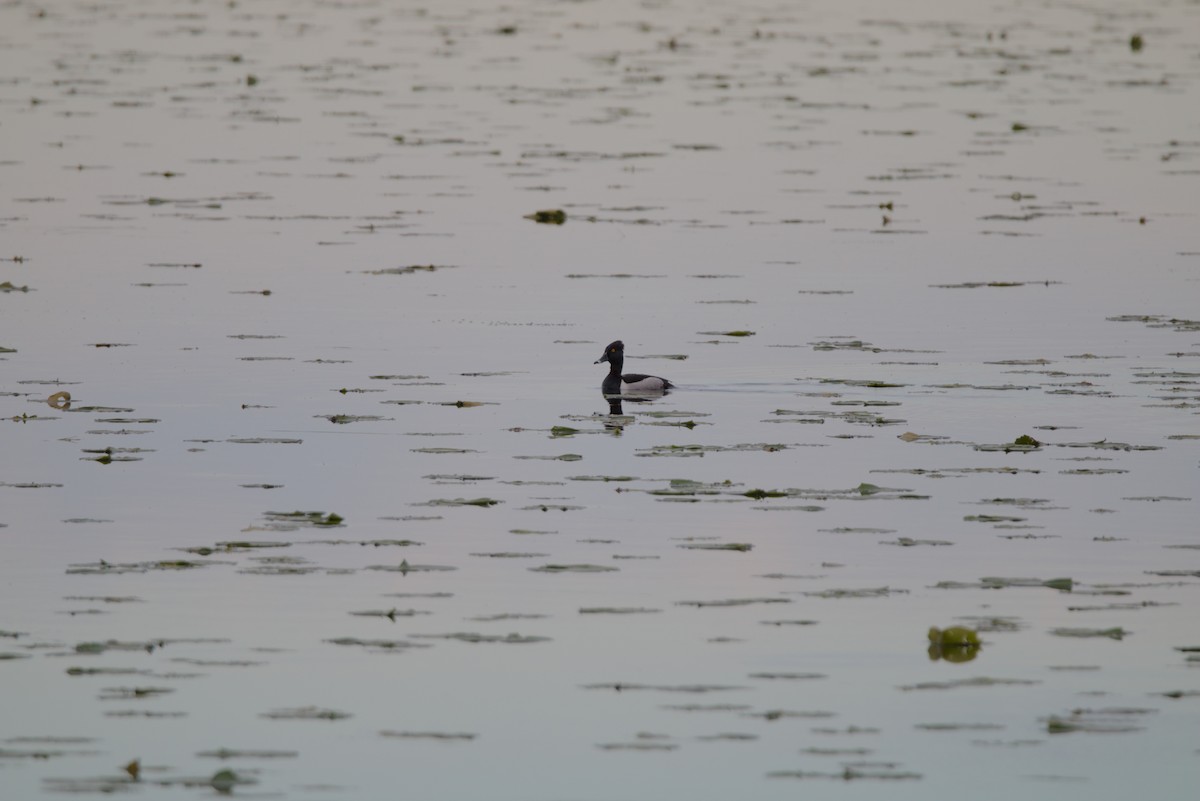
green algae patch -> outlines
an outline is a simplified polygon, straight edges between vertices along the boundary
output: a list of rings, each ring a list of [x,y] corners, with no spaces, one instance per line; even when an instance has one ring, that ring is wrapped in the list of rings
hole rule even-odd
[[[944,660],[956,664],[972,661],[980,650],[982,645],[975,630],[960,625],[944,629],[932,626],[928,632],[929,647],[927,652],[930,661]]]
[[[560,209],[553,209],[549,210],[540,210],[528,215],[524,215],[524,219],[528,219],[541,224],[563,225],[567,220],[567,216],[566,212]]]
[[[928,632],[928,641],[940,647],[977,648],[981,644],[976,631],[966,627],[956,626],[945,629],[941,629],[937,627],[931,627]]]

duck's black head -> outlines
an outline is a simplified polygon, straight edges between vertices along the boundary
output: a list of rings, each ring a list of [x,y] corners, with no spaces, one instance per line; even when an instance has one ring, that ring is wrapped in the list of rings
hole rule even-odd
[[[611,343],[607,346],[604,353],[595,363],[598,364],[604,362],[613,362],[618,363],[623,361],[623,356],[624,346],[622,341],[618,340]]]

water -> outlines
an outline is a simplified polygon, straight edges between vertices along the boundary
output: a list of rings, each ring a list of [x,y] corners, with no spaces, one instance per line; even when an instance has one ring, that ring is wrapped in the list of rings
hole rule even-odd
[[[1184,797],[1197,778],[1196,570],[1197,375],[1197,9],[1185,3],[1070,5],[888,4],[518,3],[395,8],[385,4],[261,3],[231,6],[125,2],[0,8],[0,157],[2,322],[0,512],[0,778],[14,798],[120,791],[211,794],[218,770],[236,772],[235,795],[373,799],[403,786],[429,798],[778,798],[805,791],[856,798],[907,798],[977,786],[1044,798]],[[594,361],[612,338],[626,341],[629,371],[666,375],[680,389],[609,413]],[[982,649],[930,658],[928,628],[979,627]],[[1072,589],[981,584],[983,578],[1072,579]],[[271,513],[336,513],[339,525],[312,526]],[[1031,453],[991,449],[1025,434],[1043,443]],[[563,226],[524,219],[551,208],[567,213]],[[307,707],[347,718],[279,719]],[[548,564],[617,570],[542,572]],[[65,389],[68,410],[44,403]]]

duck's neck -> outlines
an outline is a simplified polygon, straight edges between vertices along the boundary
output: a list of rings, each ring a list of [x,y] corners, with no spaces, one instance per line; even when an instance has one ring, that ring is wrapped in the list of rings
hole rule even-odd
[[[620,377],[622,373],[623,365],[623,357],[618,357],[614,358],[610,358],[609,361],[610,366],[608,375]]]

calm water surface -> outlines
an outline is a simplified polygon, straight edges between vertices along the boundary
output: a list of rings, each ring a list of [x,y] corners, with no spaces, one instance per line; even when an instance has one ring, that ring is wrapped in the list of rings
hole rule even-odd
[[[0,781],[13,799],[104,794],[369,799],[405,792],[436,799],[913,798],[972,790],[1030,798],[1190,798],[1200,777],[1200,543],[1196,528],[1200,392],[1200,8],[1193,3],[705,3],[701,2],[121,3],[6,3],[0,16],[0,738]],[[626,341],[628,371],[665,375],[678,390],[609,409],[594,361],[612,338]],[[929,627],[977,629],[982,648],[930,651]],[[566,212],[561,226],[526,218],[546,209]]]

